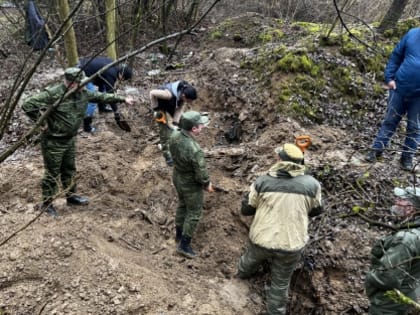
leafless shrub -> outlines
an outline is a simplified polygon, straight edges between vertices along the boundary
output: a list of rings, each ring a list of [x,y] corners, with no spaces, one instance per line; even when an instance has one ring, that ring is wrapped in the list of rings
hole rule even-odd
[[[221,17],[234,15],[249,11],[257,12],[264,15],[276,17],[289,21],[301,21],[329,23],[336,15],[333,0],[245,0],[240,2],[234,1],[220,3],[217,10]],[[341,10],[345,5],[344,12],[368,23],[380,21],[385,14],[390,5],[390,0],[367,1],[363,0],[336,0],[338,6]],[[411,17],[420,15],[420,3],[415,0],[410,0],[405,12],[403,18]]]

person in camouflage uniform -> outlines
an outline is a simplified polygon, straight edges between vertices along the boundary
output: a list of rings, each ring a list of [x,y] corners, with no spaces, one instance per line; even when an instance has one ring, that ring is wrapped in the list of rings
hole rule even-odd
[[[257,178],[250,188],[250,192],[244,196],[241,209],[242,215],[255,215],[249,231],[249,245],[246,251],[239,260],[237,277],[244,279],[252,277],[259,269],[263,262],[268,261],[271,265],[271,285],[266,295],[267,301],[267,314],[274,315],[285,315],[288,301],[288,291],[290,280],[296,265],[300,259],[301,253],[309,238],[308,233],[309,217],[321,213],[321,185],[313,176],[305,175],[305,167],[303,163],[303,153],[296,145],[287,143],[275,150],[277,162],[270,169],[267,174]]]
[[[45,172],[41,182],[42,192],[42,208],[51,215],[55,216],[58,214],[52,204],[53,199],[57,196],[59,179],[65,191],[68,204],[83,205],[88,203],[88,199],[75,194],[76,190],[75,175],[76,171],[75,158],[75,151],[76,135],[85,115],[87,103],[91,101],[102,103],[110,103],[125,102],[129,104],[134,103],[131,97],[124,97],[113,94],[109,94],[89,91],[83,87],[77,90],[70,95],[66,99],[62,100],[63,96],[70,90],[77,89],[81,81],[85,78],[85,73],[78,68],[74,67],[65,70],[63,83],[54,86],[48,87],[43,91],[26,99],[23,104],[22,108],[32,121],[37,121],[43,113],[58,101],[61,101],[51,112],[46,120],[47,124],[42,133],[41,138],[41,147],[44,163]]]
[[[212,187],[203,152],[194,137],[199,134],[208,122],[208,118],[195,111],[188,111],[181,116],[179,126],[182,129],[173,133],[169,141],[169,149],[174,162],[173,175],[173,182],[177,192],[178,198],[178,205],[175,218],[176,230],[177,252],[182,255],[191,258],[197,257],[190,245],[192,236],[200,219],[203,206],[203,190],[212,191]]]
[[[187,82],[183,80],[171,82],[150,91],[150,99],[154,113],[155,120],[158,124],[161,149],[166,162],[168,166],[173,166],[173,161],[169,149],[169,139],[172,133],[175,129],[184,110],[184,104],[185,102],[189,103],[193,101],[197,98],[197,90]]]
[[[377,241],[372,248],[371,253],[371,267],[365,278],[365,283],[366,293],[370,302],[369,315],[406,315],[410,307],[404,304],[399,304],[394,301],[385,295],[386,291],[397,289],[407,296],[416,301],[420,293],[420,229],[414,228],[412,229],[399,231],[391,235],[385,237]],[[395,204],[391,209],[392,213],[405,216],[414,216],[416,209],[420,209],[420,202],[418,194],[412,194],[409,189],[404,190],[396,188],[393,193],[398,197]]]

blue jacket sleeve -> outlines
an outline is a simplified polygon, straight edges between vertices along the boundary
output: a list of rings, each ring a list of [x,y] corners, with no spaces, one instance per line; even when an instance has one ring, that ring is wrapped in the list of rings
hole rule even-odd
[[[406,33],[397,45],[392,52],[384,72],[385,82],[387,83],[391,81],[391,80],[395,80],[395,75],[404,59],[406,42],[407,40],[407,35]]]

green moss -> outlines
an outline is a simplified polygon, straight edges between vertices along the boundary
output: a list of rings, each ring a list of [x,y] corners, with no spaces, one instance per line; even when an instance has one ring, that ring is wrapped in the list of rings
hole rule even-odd
[[[278,55],[284,55],[285,51],[286,53],[287,47],[284,45],[283,44],[276,46],[273,50],[273,54]]]
[[[210,35],[210,39],[214,40],[222,38],[223,34],[220,30],[217,30],[213,31]]]
[[[308,73],[314,75],[318,75],[319,71],[319,67],[315,66],[313,62],[306,54],[302,55],[298,55],[293,52],[289,52],[277,62],[277,69],[286,72],[303,72]]]
[[[311,33],[316,33],[320,32],[321,28],[321,24],[319,24],[308,22],[295,22],[291,24],[293,25],[291,26],[297,26],[302,28],[306,30]]]
[[[402,36],[409,30],[416,27],[420,26],[420,22],[415,18],[412,18],[405,20],[398,23],[396,28],[386,30],[383,35],[388,38],[392,38],[395,41],[399,41]]]
[[[283,104],[287,103],[290,99],[291,95],[292,97],[292,92],[287,88],[282,88],[278,96],[279,101],[282,105]]]
[[[341,36],[335,33],[331,33],[328,37],[324,36],[323,35],[320,39],[320,45],[323,46],[337,46],[341,44],[342,38]]]
[[[280,39],[284,36],[284,34],[281,30],[277,29],[269,29],[258,35],[258,40],[264,43],[275,41],[279,40]]]
[[[366,56],[365,65],[365,72],[368,73],[374,73],[376,77],[380,77],[383,76],[383,73],[386,61],[384,57],[385,56],[383,56],[379,54],[374,54],[370,56]]]
[[[345,56],[351,56],[355,57],[360,55],[366,53],[366,47],[363,45],[359,43],[356,43],[350,40],[346,40],[343,44],[340,50],[341,54],[342,54]]]
[[[376,97],[378,97],[384,93],[384,89],[382,85],[377,83],[376,82],[373,86],[373,91]]]

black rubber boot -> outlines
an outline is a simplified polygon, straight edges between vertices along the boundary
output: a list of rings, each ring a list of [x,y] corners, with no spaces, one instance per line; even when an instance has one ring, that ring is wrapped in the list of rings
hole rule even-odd
[[[69,195],[71,196],[67,196],[67,204],[76,205],[87,205],[89,203],[89,199],[88,198],[76,195]]]
[[[181,227],[177,227],[176,225],[176,233],[175,240],[177,244],[181,241],[183,230]]]
[[[58,214],[56,210],[52,204],[51,201],[46,201],[44,202],[43,202],[41,211],[43,211],[47,213],[47,214],[51,216],[56,217],[58,216]]]
[[[365,161],[371,163],[375,163],[379,157],[380,158],[382,155],[382,151],[374,150],[370,150],[366,156],[365,157]]]
[[[181,237],[181,240],[179,244],[177,249],[177,253],[178,253],[181,255],[191,259],[196,257],[197,256],[195,252],[192,249],[190,245],[191,239],[191,238],[184,235],[184,236]]]
[[[95,129],[92,125],[92,117],[88,116],[90,117],[85,117],[83,120],[83,129],[86,133],[87,132],[93,133],[95,130]]]

